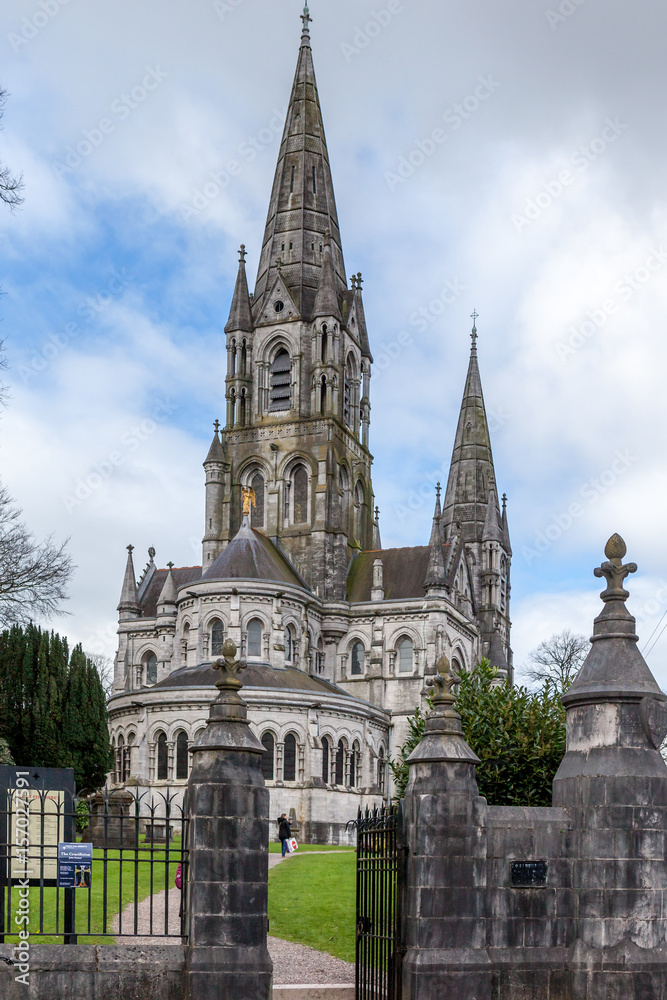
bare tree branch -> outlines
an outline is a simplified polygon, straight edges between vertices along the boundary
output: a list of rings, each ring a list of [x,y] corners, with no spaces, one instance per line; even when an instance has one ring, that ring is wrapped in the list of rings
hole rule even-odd
[[[96,653],[87,653],[84,649],[84,654],[95,666],[99,675],[106,699],[110,696],[114,680],[114,664],[112,659],[104,654]]]
[[[529,654],[529,662],[533,665],[525,670],[525,675],[533,681],[543,684],[552,683],[561,691],[566,691],[574,680],[587,654],[589,647],[589,641],[583,634],[574,634],[566,629],[544,641]]]
[[[23,203],[23,195],[24,183],[22,174],[16,175],[11,172],[9,167],[4,164],[0,161],[0,200],[9,206],[12,211]],[[0,120],[4,113],[4,107],[7,96],[7,90],[0,88]]]
[[[50,537],[39,543],[21,521],[21,512],[15,505],[6,488],[0,484],[0,626],[5,627],[14,624],[26,624],[37,616],[48,619],[61,610],[60,605],[67,597],[67,585],[73,570],[73,564],[66,550],[67,541],[57,546]]]

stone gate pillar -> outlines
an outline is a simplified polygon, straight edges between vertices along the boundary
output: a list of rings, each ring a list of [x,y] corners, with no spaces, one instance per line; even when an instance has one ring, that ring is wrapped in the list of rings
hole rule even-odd
[[[463,738],[461,720],[455,708],[449,661],[444,655],[437,663],[436,691],[424,738],[408,759],[410,774],[404,802],[404,818],[408,850],[408,871],[402,933],[407,950],[403,964],[403,996],[412,1000],[491,1000],[491,965],[486,946],[485,900],[486,880],[486,842],[483,829],[486,800],[479,796],[474,771],[479,760]]]
[[[267,947],[269,795],[259,766],[264,749],[249,727],[246,705],[238,693],[241,685],[236,675],[246,665],[236,660],[236,646],[230,639],[223,645],[223,657],[213,665],[222,672],[217,684],[220,693],[212,704],[206,730],[191,749],[193,757],[188,789],[189,841],[188,915],[189,939],[186,957],[187,1000],[269,1000],[271,993],[272,966]]]

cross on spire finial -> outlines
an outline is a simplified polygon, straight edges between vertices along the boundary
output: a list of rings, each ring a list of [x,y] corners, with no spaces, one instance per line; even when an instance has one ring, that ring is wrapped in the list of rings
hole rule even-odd
[[[436,485],[436,494],[438,499],[440,499],[441,493],[441,484],[439,481]]]
[[[505,492],[502,496],[502,500],[503,512],[506,508],[507,502],[507,496]]]
[[[375,509],[375,518],[376,522],[378,521],[380,512],[379,506],[376,506]]]
[[[356,276],[354,273],[351,277],[350,281],[352,289],[356,289]]]
[[[358,289],[362,289],[362,283],[363,281],[361,272],[358,272],[356,276],[357,280],[357,285]]]
[[[126,547],[128,552],[130,556],[134,549],[134,546],[130,544]]]
[[[306,3],[303,13],[301,17],[303,24],[303,31],[305,34],[309,34],[309,29],[308,24],[313,20],[310,16],[308,5]]]
[[[219,432],[220,426],[220,422],[217,418],[214,422],[214,428],[216,436]]]
[[[245,263],[246,257],[246,249],[244,244],[240,244],[239,255],[239,261]]]
[[[472,349],[476,351],[477,331],[476,324],[476,320],[479,315],[475,308],[470,316],[473,320],[473,326],[471,334],[472,345]]]
[[[173,569],[174,565],[174,563],[170,561],[170,562],[167,563],[168,569],[171,571]]]

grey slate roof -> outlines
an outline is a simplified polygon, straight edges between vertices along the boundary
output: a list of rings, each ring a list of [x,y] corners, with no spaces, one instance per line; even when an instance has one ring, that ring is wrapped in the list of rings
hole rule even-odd
[[[346,697],[353,701],[359,700],[334,684],[295,668],[276,669],[267,663],[248,663],[247,668],[238,676],[244,687],[263,687],[286,691],[311,692],[314,696],[333,694]],[[174,671],[152,688],[162,689],[187,686],[213,686],[221,674],[213,668],[209,661],[193,667],[187,667]]]
[[[254,579],[272,581],[308,589],[306,584],[286,558],[267,537],[244,523],[229,544],[206,571],[202,580]]]
[[[367,551],[361,553],[355,558],[350,567],[347,584],[347,600],[354,603],[371,601],[371,595],[374,560],[381,558],[383,565],[383,583],[386,600],[421,598],[425,596],[425,582],[429,566],[430,546],[410,547]],[[450,544],[446,542],[443,546],[443,557],[446,565],[449,555]]]
[[[149,586],[140,603],[141,612],[143,617],[152,618],[157,615],[157,604],[167,578],[168,569],[160,569],[155,572]],[[174,568],[172,572],[176,589],[189,583],[198,582],[201,578],[201,566],[192,567]]]

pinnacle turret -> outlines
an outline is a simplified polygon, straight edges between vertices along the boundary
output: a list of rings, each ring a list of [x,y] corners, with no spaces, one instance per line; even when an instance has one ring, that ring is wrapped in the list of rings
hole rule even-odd
[[[322,271],[313,310],[312,318],[330,317],[341,320],[336,278],[333,263],[330,232],[327,228],[324,241]]]
[[[157,603],[159,615],[176,615],[176,610],[177,592],[172,570],[174,565],[171,561],[168,565],[168,573]]]
[[[238,272],[228,321],[224,328],[226,333],[243,332],[248,333],[254,331],[245,265],[246,247],[242,244],[239,251]]]
[[[443,548],[442,518],[440,497],[441,489],[439,482],[436,488],[436,501],[431,536],[429,544],[429,562],[426,577],[424,583],[425,589],[428,591],[435,587],[444,587],[446,583],[446,571]]]
[[[503,531],[495,489],[492,486],[489,492],[482,538],[483,541],[495,541],[503,543]]]
[[[214,436],[207,456],[204,462],[204,466],[214,463],[223,464],[226,462],[224,449],[219,436],[219,422],[217,419],[214,424]]]
[[[117,608],[121,620],[131,618],[138,618],[141,613],[138,600],[137,586],[132,554],[134,546],[128,544],[127,548],[128,554],[123,584],[119,604]]]

